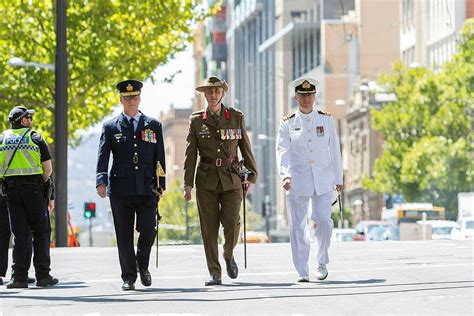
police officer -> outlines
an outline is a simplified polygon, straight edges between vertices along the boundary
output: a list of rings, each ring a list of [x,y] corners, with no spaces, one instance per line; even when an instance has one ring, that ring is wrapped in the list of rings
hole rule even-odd
[[[311,200],[311,219],[315,222],[316,228],[315,232],[318,264],[316,276],[317,280],[324,280],[328,274],[326,265],[329,261],[328,252],[333,224],[331,217],[331,204],[334,187],[340,193],[343,183],[342,162],[339,141],[331,115],[325,112],[313,110],[317,85],[317,81],[309,78],[302,78],[292,82],[298,107],[298,111],[284,117],[280,124],[276,145],[278,167],[283,187],[286,191],[289,220],[291,249],[294,265],[299,275],[298,282],[309,282],[308,262],[310,250],[310,240],[308,224],[308,204]]]
[[[120,95],[120,101],[123,106],[123,112],[118,116],[104,123],[100,140],[98,155],[96,186],[98,195],[103,198],[109,195],[113,216],[121,269],[121,277],[123,281],[122,290],[134,290],[138,267],[141,283],[145,286],[150,286],[152,282],[151,274],[148,269],[151,248],[155,237],[156,215],[158,199],[165,187],[165,162],[164,147],[161,122],[145,115],[139,109],[141,89],[144,85],[138,80],[126,80],[115,85]],[[140,234],[138,240],[136,255],[134,248],[134,231],[135,213],[136,215],[136,229]],[[109,158],[112,151],[113,157],[113,164],[108,176],[108,170]]]
[[[191,191],[195,184],[201,231],[202,235],[208,268],[211,278],[205,282],[206,286],[221,284],[221,268],[218,257],[218,241],[219,221],[222,225],[224,230],[224,256],[228,276],[234,280],[238,274],[238,268],[233,255],[233,250],[238,240],[240,227],[240,219],[239,212],[243,192],[241,179],[235,166],[238,162],[237,149],[239,148],[245,163],[245,167],[251,172],[247,180],[242,183],[246,186],[255,182],[257,177],[256,164],[252,153],[249,139],[246,132],[243,114],[236,109],[224,106],[221,102],[228,88],[227,83],[216,77],[209,77],[206,84],[196,88],[197,91],[204,93],[208,105],[206,109],[192,113],[190,117],[190,123],[185,155],[184,172],[184,198],[189,201],[191,197]],[[197,158],[199,154],[199,163],[196,170]]]
[[[8,257],[9,245],[11,234],[9,219],[7,204],[6,196],[0,194],[0,286],[4,283],[3,279],[6,275],[7,270],[8,266]],[[32,242],[31,238],[31,234],[29,234],[28,248],[29,252],[28,257],[31,258]],[[30,284],[35,283],[36,279],[31,277],[27,277],[27,283]]]
[[[7,204],[9,213],[11,230],[14,237],[12,275],[11,281],[7,284],[7,288],[28,288],[28,272],[31,261],[31,235],[33,239],[34,256],[33,261],[37,280],[36,285],[40,287],[47,287],[57,284],[58,280],[50,275],[50,234],[51,230],[49,214],[54,208],[54,202],[51,198],[51,192],[49,188],[51,184],[50,177],[52,170],[51,156],[45,140],[37,133],[31,130],[32,126],[34,110],[30,110],[22,106],[17,106],[10,111],[9,120],[12,128],[3,132],[0,138],[0,174],[6,177],[3,182],[6,189]]]

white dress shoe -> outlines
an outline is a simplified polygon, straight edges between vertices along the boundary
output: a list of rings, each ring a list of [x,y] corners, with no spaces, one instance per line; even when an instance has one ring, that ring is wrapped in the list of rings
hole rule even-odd
[[[297,278],[297,282],[303,282],[305,283],[309,282],[309,277],[307,276],[301,276]]]
[[[319,280],[323,280],[327,278],[328,274],[328,269],[327,271],[326,265],[322,264],[319,264],[317,270],[316,274],[316,278]]]

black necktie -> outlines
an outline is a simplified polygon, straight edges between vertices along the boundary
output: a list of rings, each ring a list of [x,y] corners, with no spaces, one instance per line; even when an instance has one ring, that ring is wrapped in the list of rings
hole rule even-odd
[[[135,131],[135,128],[133,122],[134,124],[135,119],[132,117],[133,118],[130,118],[129,122],[130,128],[133,130],[131,131]]]
[[[218,124],[219,120],[219,116],[216,114],[212,114],[212,116],[216,124]]]

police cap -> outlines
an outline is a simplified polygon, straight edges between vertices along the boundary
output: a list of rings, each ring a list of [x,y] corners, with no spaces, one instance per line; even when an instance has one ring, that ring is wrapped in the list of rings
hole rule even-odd
[[[31,117],[35,114],[35,110],[27,109],[26,107],[22,106],[15,106],[10,112],[8,118],[9,122],[13,124],[15,123],[19,123],[20,122],[22,118],[26,116]]]
[[[140,95],[141,91],[142,86],[143,88],[143,83],[137,80],[130,79],[117,83],[116,87],[119,92],[121,96],[129,96]]]

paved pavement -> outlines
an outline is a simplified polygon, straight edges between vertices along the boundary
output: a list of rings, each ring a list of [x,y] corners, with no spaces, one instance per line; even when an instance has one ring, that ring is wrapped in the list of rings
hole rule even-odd
[[[315,314],[385,315],[390,314],[473,315],[474,279],[473,241],[404,241],[400,242],[349,242],[332,244],[330,251],[329,278],[324,281],[317,281],[314,276],[310,283],[295,283],[296,275],[292,264],[289,244],[248,244],[248,269],[243,269],[243,246],[239,244],[235,255],[240,268],[239,278],[231,281],[225,274],[223,278],[224,285],[215,287],[204,287],[204,281],[208,278],[202,245],[160,247],[159,269],[154,268],[154,253],[152,266],[153,285],[147,289],[137,282],[137,290],[132,292],[122,292],[117,253],[116,248],[86,248],[52,249],[52,274],[60,279],[60,284],[52,288],[7,289],[0,285],[0,316],[28,314],[41,315],[59,315],[146,314],[151,315],[177,313],[225,315],[230,314],[260,314],[264,315]],[[311,264],[313,277],[315,264],[313,251]]]

